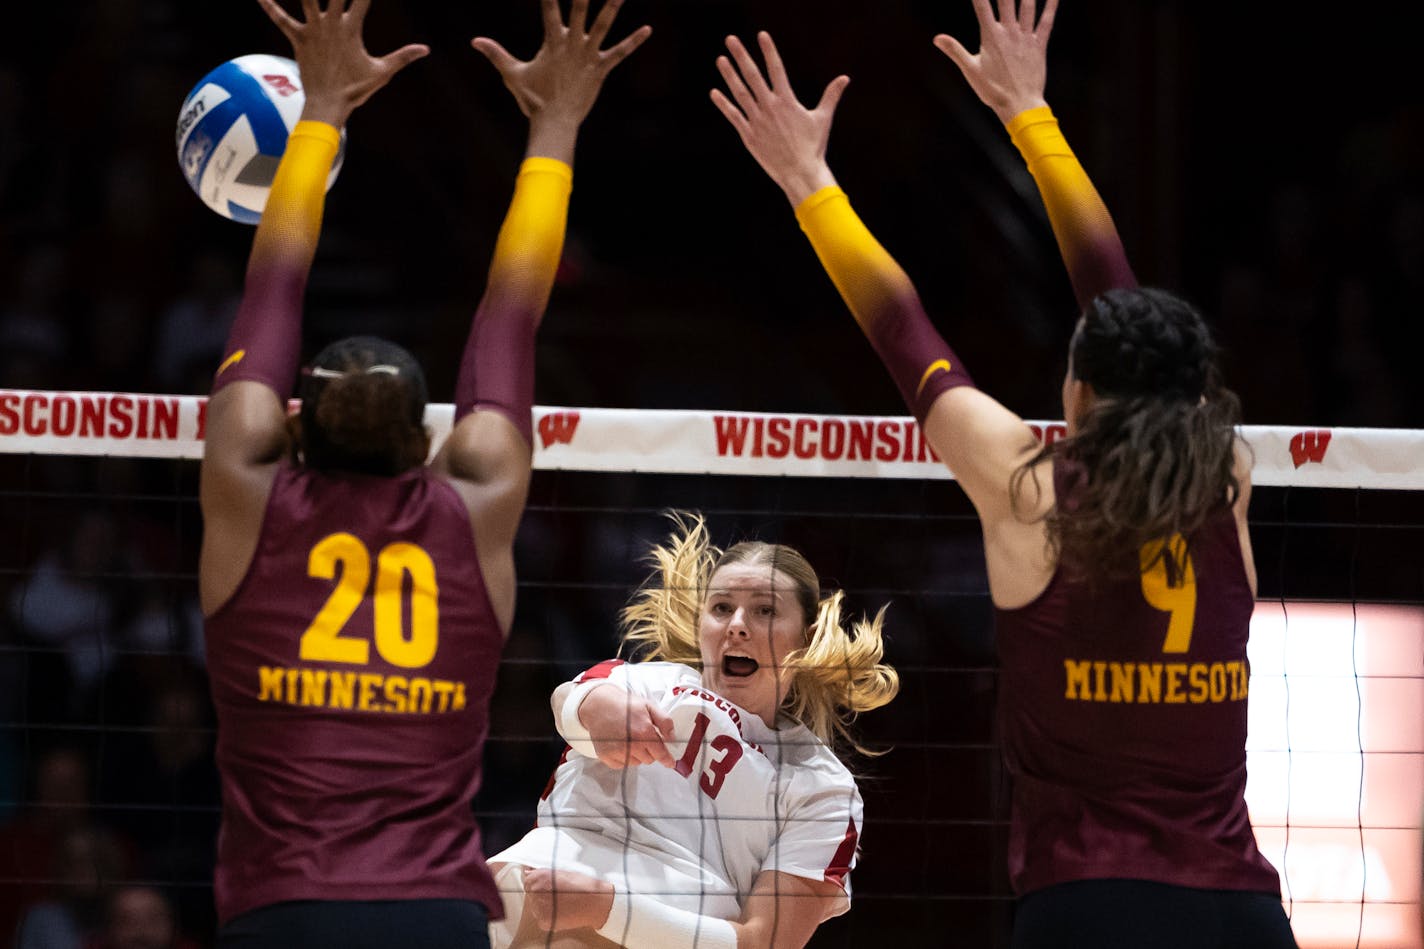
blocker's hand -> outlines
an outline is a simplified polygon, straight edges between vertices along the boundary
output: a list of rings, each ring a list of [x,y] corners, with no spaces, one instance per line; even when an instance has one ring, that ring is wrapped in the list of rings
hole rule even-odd
[[[624,0],[607,0],[590,28],[585,28],[590,0],[573,0],[567,25],[563,20],[557,0],[541,0],[544,25],[544,42],[531,60],[521,62],[494,39],[483,37],[474,38],[470,44],[488,59],[500,74],[524,114],[532,119],[537,116],[578,126],[588,116],[609,73],[643,43],[651,33],[651,26],[644,25],[607,50],[600,49]]]
[[[990,7],[990,0],[973,0],[980,31],[980,52],[972,56],[956,38],[941,33],[934,38],[935,45],[957,65],[980,100],[991,108],[1005,124],[1023,111],[1045,105],[1046,63],[1047,47],[1059,0],[1046,0],[1041,16],[1037,16],[1037,0],[997,0],[1002,16],[996,17]]]
[[[318,0],[301,0],[304,21],[287,14],[277,0],[257,0],[259,5],[290,42],[300,70],[305,96],[303,119],[322,121],[339,128],[344,126],[350,114],[409,64],[429,54],[429,47],[422,44],[410,44],[382,57],[373,57],[366,51],[361,31],[372,0],[352,0],[348,9],[345,0],[329,0],[324,10]]]
[[[829,82],[815,108],[808,109],[797,99],[776,46],[767,32],[760,32],[757,39],[767,66],[765,77],[740,39],[730,35],[725,42],[731,57],[719,56],[716,63],[731,96],[716,88],[709,93],[714,104],[734,127],[749,153],[786,194],[794,207],[819,189],[835,183],[825,157],[834,112],[850,78],[842,75]]]

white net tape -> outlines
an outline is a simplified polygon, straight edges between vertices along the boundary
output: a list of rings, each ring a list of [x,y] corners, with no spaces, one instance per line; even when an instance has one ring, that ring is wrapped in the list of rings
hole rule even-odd
[[[947,479],[953,475],[935,459],[913,419],[908,417],[535,406],[535,469],[650,473],[862,478]],[[0,390],[0,452],[194,459],[201,458],[206,397],[119,393]],[[1326,488],[1424,489],[1424,430],[1302,427],[1249,425],[1241,429],[1255,456],[1253,484]],[[437,448],[450,429],[454,408],[448,404],[431,404],[425,416]],[[1062,422],[1030,421],[1034,434],[1052,440],[1064,434]]]

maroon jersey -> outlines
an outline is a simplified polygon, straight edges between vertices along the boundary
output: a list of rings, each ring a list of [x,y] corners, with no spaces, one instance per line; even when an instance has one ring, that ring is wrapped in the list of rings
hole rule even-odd
[[[1254,607],[1232,510],[1224,503],[1183,546],[1179,536],[1168,545],[1172,553],[1140,575],[1092,583],[1067,578],[1061,564],[1044,593],[1024,608],[996,611],[996,638],[1001,668],[999,711],[1005,757],[1013,784],[1009,853],[1009,877],[1017,895],[1066,881],[1125,877],[1193,887],[1279,892],[1279,874],[1257,849],[1245,802],[1249,621]],[[1071,491],[1061,459],[1053,467],[1060,505]],[[1154,559],[1161,545],[1148,544],[1142,552],[1125,552],[1140,563]]]
[[[276,475],[252,565],[235,595],[205,624],[208,665],[218,718],[217,761],[223,781],[223,809],[215,883],[219,921],[280,901],[455,898],[480,901],[496,919],[503,909],[483,855],[470,800],[479,786],[489,703],[503,641],[478,564],[468,512],[452,487],[422,467],[393,478],[326,474],[283,464]]]

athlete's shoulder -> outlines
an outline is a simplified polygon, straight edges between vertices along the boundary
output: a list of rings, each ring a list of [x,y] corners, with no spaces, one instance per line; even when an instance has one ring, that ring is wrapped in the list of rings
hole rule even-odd
[[[772,741],[784,763],[793,769],[793,788],[800,793],[818,793],[827,789],[840,789],[858,793],[855,776],[834,750],[802,725],[783,726]]]
[[[678,662],[662,661],[649,661],[647,662],[634,662],[625,664],[625,669],[630,673],[644,676],[662,678],[680,683],[701,684],[701,673],[693,667]]]
[[[697,670],[680,663],[661,661],[635,662],[613,659],[600,663],[581,675],[578,681],[587,681],[594,678],[606,678],[645,690],[670,690],[677,687],[695,687],[701,684],[701,676]]]

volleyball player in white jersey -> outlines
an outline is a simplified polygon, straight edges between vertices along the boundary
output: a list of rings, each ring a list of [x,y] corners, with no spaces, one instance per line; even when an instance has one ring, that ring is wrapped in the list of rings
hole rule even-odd
[[[881,614],[855,623],[850,633],[841,625],[841,591],[822,599],[815,571],[794,548],[758,542],[743,542],[723,551],[712,546],[700,517],[680,518],[667,544],[651,551],[658,570],[623,612],[624,643],[646,661],[601,663],[556,690],[551,701],[557,729],[570,744],[540,802],[536,829],[491,860],[505,903],[507,920],[492,929],[493,946],[629,947],[636,949],[803,947],[821,921],[847,911],[862,819],[862,801],[853,776],[833,748],[861,749],[847,729],[856,713],[889,703],[898,690],[898,675],[882,661]]]

